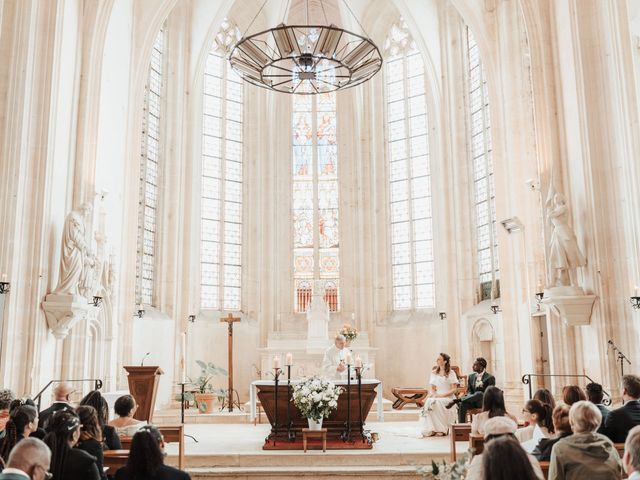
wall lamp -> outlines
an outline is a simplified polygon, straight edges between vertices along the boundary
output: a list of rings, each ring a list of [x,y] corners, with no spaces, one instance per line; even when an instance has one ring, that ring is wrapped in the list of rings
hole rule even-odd
[[[195,323],[196,317],[196,315],[192,314],[188,316],[188,322],[193,323]]]
[[[441,320],[445,320],[447,317],[447,316],[446,312],[439,312],[439,316]]]
[[[95,307],[100,307],[102,303],[103,298],[100,296],[93,296],[93,301],[88,303],[90,304],[88,305],[92,305]]]
[[[136,307],[136,311],[133,315],[139,317],[137,318],[141,318],[145,315],[145,311],[142,304],[138,304]]]
[[[640,309],[640,296],[635,295],[635,296],[630,297],[630,302],[633,308],[636,309]]]
[[[492,304],[490,308],[493,313],[494,314],[498,314],[496,313],[502,312],[499,305],[497,304]]]

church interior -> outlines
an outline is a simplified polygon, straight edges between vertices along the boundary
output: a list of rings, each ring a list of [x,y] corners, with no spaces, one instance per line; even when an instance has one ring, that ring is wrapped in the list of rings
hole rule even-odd
[[[607,413],[633,400],[640,361],[640,0],[1,0],[0,5],[0,359],[0,389],[33,401],[40,412],[60,399],[77,406],[98,389],[113,414],[115,399],[131,394],[138,409],[135,418],[165,427],[167,461],[195,479],[324,478],[358,475],[362,478],[446,478],[431,470],[431,461],[460,462],[478,431],[456,429],[482,413],[487,371],[517,426],[532,425],[528,403],[541,388],[574,410],[566,395],[568,385],[584,392],[598,384]],[[299,383],[307,378],[342,391],[334,414],[324,414],[326,453],[310,438],[314,450],[302,449],[302,429],[315,429],[295,398]],[[614,440],[620,472],[634,479],[628,458],[632,435]],[[108,476],[131,460],[123,443],[120,457],[103,457]],[[562,478],[554,465],[561,452],[556,448],[543,478]],[[464,398],[479,387],[480,402],[463,411]],[[453,375],[451,390],[441,395],[440,372]],[[0,429],[12,417],[0,394]],[[77,478],[51,470],[56,480]]]

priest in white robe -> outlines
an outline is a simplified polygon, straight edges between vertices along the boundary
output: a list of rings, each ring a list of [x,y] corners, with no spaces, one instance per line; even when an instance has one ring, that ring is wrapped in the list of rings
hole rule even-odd
[[[332,380],[337,380],[346,379],[346,355],[349,351],[345,348],[346,342],[345,336],[337,334],[334,340],[334,345],[325,351],[322,366],[322,370],[325,377]]]

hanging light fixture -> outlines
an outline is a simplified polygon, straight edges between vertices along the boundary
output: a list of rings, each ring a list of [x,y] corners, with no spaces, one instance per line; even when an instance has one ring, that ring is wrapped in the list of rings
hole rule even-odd
[[[325,25],[310,25],[308,18],[308,0],[307,2],[307,25],[288,25],[282,23],[273,28],[247,36],[246,33],[232,49],[229,58],[231,66],[245,81],[258,86],[285,93],[300,94],[319,94],[352,87],[364,83],[375,75],[382,67],[382,58],[378,48],[362,29],[364,35],[357,34],[328,23],[325,13]],[[266,0],[248,27],[248,31],[268,0]],[[347,8],[353,17],[357,19],[345,1]],[[320,4],[324,13],[324,6],[321,0]]]

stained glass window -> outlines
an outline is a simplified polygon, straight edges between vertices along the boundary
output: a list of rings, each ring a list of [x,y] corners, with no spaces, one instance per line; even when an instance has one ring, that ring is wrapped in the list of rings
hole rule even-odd
[[[428,143],[428,123],[425,92],[425,77],[423,59],[403,20],[393,25],[385,44],[387,59],[385,69],[389,171],[393,305],[395,310],[435,308],[435,287],[432,224],[430,163]]]
[[[476,229],[476,245],[478,272],[482,300],[499,296],[499,265],[497,251],[497,241],[494,180],[492,156],[490,115],[489,100],[486,79],[479,53],[478,46],[471,30],[467,27],[466,31],[468,79],[469,145],[473,176]]]
[[[340,271],[339,256],[339,216],[338,157],[336,137],[336,94],[329,93],[315,96],[293,96],[292,136],[293,162],[293,214],[294,248],[293,263],[295,288],[294,309],[299,312],[305,311],[310,301],[314,288],[323,288],[323,295],[331,311],[338,311],[340,303],[339,276]]]
[[[204,76],[201,199],[201,307],[205,309],[232,310],[241,310],[242,250],[243,170],[242,166],[243,128],[243,84],[230,67],[226,57],[228,50],[240,37],[237,26],[225,19],[206,61]]]
[[[155,254],[157,240],[156,235],[158,200],[160,193],[159,175],[162,155],[161,150],[161,140],[162,130],[161,121],[163,94],[163,83],[165,36],[164,26],[156,36],[151,54],[151,58],[147,81],[145,86],[140,171],[139,211],[136,276],[136,296],[138,302],[152,306],[154,299]]]

